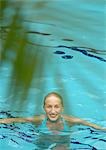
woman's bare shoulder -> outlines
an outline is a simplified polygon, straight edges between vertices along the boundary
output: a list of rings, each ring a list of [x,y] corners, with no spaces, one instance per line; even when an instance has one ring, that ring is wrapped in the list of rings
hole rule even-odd
[[[67,121],[71,123],[74,123],[77,118],[71,115],[67,116],[69,115],[62,115],[63,118]]]
[[[41,121],[45,119],[45,115],[43,114],[41,115],[36,115],[32,117],[27,118],[28,120],[35,123],[38,123],[43,122]]]

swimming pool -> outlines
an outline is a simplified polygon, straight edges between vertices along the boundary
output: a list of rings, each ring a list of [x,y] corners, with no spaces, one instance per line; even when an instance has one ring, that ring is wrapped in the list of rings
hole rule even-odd
[[[17,123],[13,124],[4,124],[0,125],[0,138],[1,148],[6,149],[14,150],[15,149],[25,150],[29,149],[34,150],[38,150],[49,149],[56,146],[54,145],[57,143],[56,136],[55,138],[50,135],[48,137],[47,133],[42,135],[41,134],[39,130],[33,125],[29,123]],[[70,131],[70,145],[69,149],[74,150],[80,150],[78,149],[85,150],[85,149],[92,150],[105,150],[106,143],[106,133],[102,131],[98,131],[88,127],[80,126],[75,126],[77,127],[72,127],[72,129]],[[25,115],[25,113],[16,111],[17,112],[5,111],[0,112],[0,113],[2,116],[3,117],[13,117],[19,115],[20,113],[24,115]],[[61,142],[59,139],[59,142],[64,144],[67,139],[68,135],[64,136],[64,133],[63,136],[61,134]],[[90,120],[89,118],[89,121],[95,122],[102,125],[102,126],[106,124],[106,121],[100,121]],[[50,144],[50,138],[56,139],[54,141],[54,143]],[[40,140],[40,144],[38,140],[43,138],[43,140]],[[49,140],[45,140],[48,139],[49,137]]]
[[[95,1],[84,1],[80,0],[68,1],[60,0],[56,1],[44,1],[43,6],[38,9],[34,9],[34,1],[30,2],[25,2],[21,9],[24,19],[23,23],[28,32],[29,46],[30,50],[35,48],[35,44],[42,48],[42,50],[37,52],[37,54],[41,60],[37,71],[38,73],[34,75],[33,83],[31,85],[28,97],[28,102],[22,110],[19,106],[18,108],[19,103],[14,103],[14,108],[11,104],[11,99],[13,98],[13,94],[6,97],[6,90],[8,87],[9,81],[11,74],[11,64],[5,63],[2,67],[0,75],[0,82],[2,86],[0,86],[0,112],[1,118],[7,117],[24,116],[38,114],[43,112],[41,105],[43,97],[49,92],[54,91],[60,92],[65,101],[65,113],[70,115],[71,114],[75,116],[80,117],[105,127],[106,121],[106,96],[105,71],[105,66],[106,60],[105,56],[106,52],[105,41],[105,23],[104,19],[105,15],[104,10],[104,6],[105,2],[97,0]],[[8,125],[4,124],[0,126],[0,147],[6,150],[18,149],[29,150],[38,150],[37,146],[35,142],[39,136],[39,131],[31,124],[14,124]],[[71,129],[70,146],[72,150],[86,149],[91,150],[106,150],[106,133],[92,129],[92,128],[81,126],[77,126]],[[38,69],[42,66],[43,71],[41,73]],[[34,103],[36,99],[40,99],[38,103]],[[48,149],[50,149],[50,145],[48,145]],[[37,36],[37,41],[35,40]],[[38,85],[37,87],[34,85]]]

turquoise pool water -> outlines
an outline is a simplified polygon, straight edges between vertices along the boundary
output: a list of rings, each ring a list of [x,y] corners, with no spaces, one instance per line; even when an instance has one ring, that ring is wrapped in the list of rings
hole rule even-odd
[[[17,123],[13,124],[4,124],[0,125],[0,144],[1,148],[11,150],[17,149],[28,150],[50,150],[53,148],[55,149],[56,144],[58,144],[59,143],[64,145],[68,140],[70,143],[68,150],[86,150],[84,149],[91,150],[105,150],[106,146],[106,133],[102,131],[98,131],[92,128],[87,127],[83,126],[76,126],[71,128],[69,133],[65,133],[62,135],[61,136],[57,135],[50,135],[47,132],[42,134],[35,126],[35,125],[28,123]],[[30,114],[26,112],[13,111],[15,112],[7,111],[2,111],[1,113],[0,111],[0,115],[3,119],[3,117],[12,117],[19,116],[19,114],[24,115]],[[89,119],[89,121],[100,124],[101,126],[105,126],[106,122],[106,121],[99,121],[91,119]]]
[[[55,91],[61,93],[64,99],[65,104],[64,109],[64,113],[67,114],[77,116],[102,126],[106,126],[106,88],[105,73],[106,75],[105,66],[106,60],[105,31],[105,1],[95,0],[96,1],[86,0],[87,1],[82,0],[76,1],[78,0],[61,0],[43,1],[43,5],[41,5],[39,0],[39,9],[37,9],[34,4],[38,1],[23,1],[24,4],[21,7],[21,12],[23,15],[23,24],[28,31],[28,35],[29,49],[34,49],[36,44],[43,49],[36,52],[41,61],[39,63],[37,74],[34,75],[34,79],[29,92],[27,106],[26,104],[22,111],[18,106],[18,103],[14,103],[11,107],[11,99],[13,98],[13,94],[6,97],[6,91],[8,87],[10,77],[12,68],[11,64],[5,63],[1,69],[0,76],[0,84],[3,86],[0,86],[0,117],[3,118],[7,117],[26,116],[31,116],[35,114],[43,113],[43,110],[41,106],[43,98],[48,92]],[[44,142],[39,146],[36,142],[41,135],[34,125],[30,124],[14,124],[8,125],[4,124],[0,126],[0,148],[7,150],[12,150],[16,149],[21,150],[25,150],[50,149],[50,147],[55,147],[55,141],[52,145],[47,142],[46,148],[42,146],[44,146]],[[70,150],[84,150],[86,149],[91,150],[106,150],[106,132],[98,131],[88,127],[80,126],[76,126],[71,129],[70,144]],[[6,13],[11,11],[11,15],[14,11],[11,6],[6,12]],[[10,20],[7,19],[6,25],[10,23]],[[38,69],[42,67],[42,73]],[[35,100],[39,101],[36,105]],[[37,83],[37,87],[35,86]],[[62,139],[64,140],[64,136]]]

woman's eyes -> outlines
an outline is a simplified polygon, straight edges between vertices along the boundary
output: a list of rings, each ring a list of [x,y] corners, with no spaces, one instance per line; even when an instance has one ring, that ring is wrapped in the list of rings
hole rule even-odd
[[[47,108],[51,108],[51,106],[47,106]]]
[[[55,108],[59,108],[58,104],[57,106],[56,104]]]
[[[57,105],[55,105],[54,108],[59,108],[59,106]],[[52,106],[50,105],[48,106],[46,107],[48,108],[52,108]]]

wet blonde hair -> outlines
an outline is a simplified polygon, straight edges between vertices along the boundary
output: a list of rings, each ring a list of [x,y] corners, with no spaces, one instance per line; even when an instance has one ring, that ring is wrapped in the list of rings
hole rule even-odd
[[[55,92],[51,92],[47,94],[44,98],[44,102],[43,106],[45,106],[46,99],[50,96],[53,95],[60,99],[62,106],[63,107],[64,106],[63,101],[63,99],[61,95]]]

